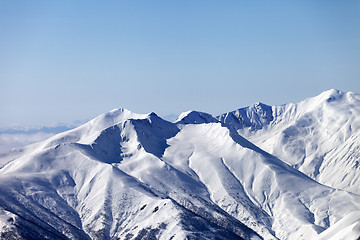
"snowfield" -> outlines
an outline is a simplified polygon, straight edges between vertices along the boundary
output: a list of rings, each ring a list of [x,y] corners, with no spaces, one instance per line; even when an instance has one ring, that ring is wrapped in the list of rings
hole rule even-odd
[[[221,115],[217,119],[229,126],[237,129],[238,133],[259,147],[323,184],[355,193],[360,195],[360,99],[360,95],[352,92],[343,93],[337,90],[329,90],[315,97],[307,99],[296,104],[287,104],[280,106],[269,106],[259,103],[252,106]]]
[[[360,235],[359,133],[360,123],[360,95],[353,93],[343,93],[331,90],[299,103],[271,107],[260,103],[216,117],[206,113],[193,111],[182,113],[174,123],[166,121],[155,114],[136,114],[124,109],[116,109],[102,115],[75,129],[55,135],[46,140],[10,152],[0,158],[0,239],[319,239],[357,239]]]

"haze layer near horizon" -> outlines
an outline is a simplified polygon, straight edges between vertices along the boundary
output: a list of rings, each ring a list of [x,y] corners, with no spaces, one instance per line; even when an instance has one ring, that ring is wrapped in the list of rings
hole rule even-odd
[[[143,114],[152,111],[165,115],[193,109],[208,112],[215,115],[260,101],[271,105],[298,101],[331,88],[347,91],[360,92],[360,1],[259,1],[255,2],[231,1],[111,1],[101,3],[97,1],[0,1],[0,115],[0,128],[15,124],[26,125],[38,125],[76,120],[88,119],[117,107],[124,107]]]

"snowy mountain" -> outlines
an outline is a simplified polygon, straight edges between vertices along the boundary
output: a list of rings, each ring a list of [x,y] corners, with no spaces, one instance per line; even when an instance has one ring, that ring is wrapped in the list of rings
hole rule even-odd
[[[104,114],[77,128],[56,135],[48,139],[14,151],[0,158],[0,236],[4,239],[316,239],[325,239],[328,235],[340,234],[354,240],[360,235],[359,227],[360,195],[323,185],[283,161],[295,161],[295,156],[289,160],[268,153],[256,142],[248,141],[241,133],[256,140],[261,138],[261,133],[271,135],[271,130],[281,113],[262,104],[233,113],[232,122],[225,115],[215,118],[208,114],[194,111],[183,113],[173,124],[154,114],[136,114],[124,109],[117,109]],[[357,157],[345,152],[351,140],[341,142],[333,141],[334,156],[347,155]],[[355,111],[343,104],[344,111]],[[354,131],[353,138],[357,137],[355,127],[349,123]],[[293,116],[300,116],[303,110],[298,107],[299,112]],[[320,107],[310,104],[314,111]],[[335,161],[344,161],[344,157]],[[357,150],[353,145],[348,147]]]
[[[345,93],[335,90],[329,90],[315,97],[307,99],[296,104],[287,104],[280,106],[269,106],[260,103],[222,115],[216,118],[226,125],[235,128],[240,134],[259,147],[284,161],[314,179],[326,185],[360,194],[360,99],[360,95],[352,92]]]

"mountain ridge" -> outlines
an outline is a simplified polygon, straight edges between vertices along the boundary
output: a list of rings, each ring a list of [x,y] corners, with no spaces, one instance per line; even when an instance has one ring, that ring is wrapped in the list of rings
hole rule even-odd
[[[201,112],[191,111],[183,114],[174,123],[164,120],[154,113],[136,114],[122,108],[113,110],[97,117],[81,126],[9,154],[0,158],[0,190],[3,194],[0,198],[0,233],[2,237],[35,238],[30,232],[34,230],[39,237],[57,239],[153,239],[218,239],[308,239],[325,236],[328,228],[329,232],[337,230],[337,223],[343,219],[342,224],[352,224],[350,214],[360,210],[360,195],[325,186],[292,166],[275,154],[264,149],[259,140],[265,132],[266,139],[270,136],[269,127],[276,118],[270,120],[267,105],[259,103],[248,109],[261,115],[247,114],[249,122],[253,119],[256,124],[263,124],[261,128],[247,124],[239,128]],[[349,141],[356,142],[353,138],[358,139],[356,133],[347,138],[331,153],[336,156],[343,155]],[[331,104],[346,97],[325,96],[318,97]],[[346,228],[345,235],[354,236],[360,233],[354,228]],[[302,109],[293,110],[289,108],[289,112],[298,114]],[[278,129],[283,130],[292,127],[287,125]],[[356,152],[356,147],[353,143],[350,147]],[[357,107],[355,98],[353,105]]]
[[[248,139],[256,145],[268,152],[276,156],[316,180],[328,185],[360,194],[360,190],[359,186],[355,185],[356,180],[360,174],[360,169],[348,167],[344,165],[347,162],[354,167],[358,161],[356,152],[359,148],[360,114],[360,95],[355,93],[349,92],[345,93],[335,89],[331,89],[322,93],[315,97],[306,99],[296,104],[291,103],[277,106],[271,106],[272,120],[258,128],[251,126],[245,126],[240,123],[239,119],[244,119],[243,115],[258,114],[250,107],[241,109],[245,113],[234,120],[226,118],[227,114],[219,115],[217,119],[236,129],[238,133]],[[347,169],[333,181],[331,175],[336,173],[336,169],[343,169]],[[344,156],[335,156],[335,151],[340,152],[341,150]],[[351,161],[334,161],[343,158],[350,158]],[[325,170],[324,167],[330,164],[332,167]],[[343,145],[343,150],[338,148]],[[354,182],[351,177],[355,178]]]

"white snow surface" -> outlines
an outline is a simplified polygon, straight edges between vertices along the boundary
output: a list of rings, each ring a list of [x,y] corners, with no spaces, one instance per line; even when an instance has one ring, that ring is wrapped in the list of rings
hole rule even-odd
[[[354,211],[345,216],[345,217],[329,228],[320,234],[319,235],[316,239],[317,240],[341,240],[354,239],[358,239],[360,235],[360,212],[358,211]]]
[[[116,109],[100,116],[77,128],[54,136],[46,140],[12,152],[0,158],[0,238],[37,239],[147,239],[326,239],[330,237],[337,239],[357,239],[359,235],[360,197],[356,191],[343,191],[356,189],[358,182],[340,181],[345,186],[335,188],[321,184],[315,180],[327,180],[326,175],[345,174],[334,170],[338,166],[347,166],[346,161],[359,161],[357,146],[359,133],[356,116],[359,98],[356,94],[330,91],[312,99],[308,99],[298,104],[270,107],[260,103],[234,113],[215,118],[208,114],[194,111],[185,113],[174,123],[163,120],[154,113],[146,114],[135,114],[125,109]],[[278,135],[282,136],[287,128],[296,125],[298,133],[304,131],[300,124],[307,115],[318,117],[312,127],[333,126],[338,121],[352,128],[350,133],[339,140],[324,138],[325,130],[339,138],[340,133],[333,133],[333,128],[316,130],[323,132],[315,139],[320,152],[328,149],[329,164],[321,165],[316,176],[305,171],[311,160],[297,160],[295,155],[281,155],[264,151],[267,145],[276,150]],[[336,118],[331,115],[333,108],[342,109]],[[281,142],[286,152],[291,140]],[[359,173],[350,169],[348,173],[357,178]],[[255,145],[243,137],[240,133],[254,141]],[[298,137],[305,142],[306,133]],[[350,108],[348,99],[353,99]],[[240,118],[245,111],[247,117]]]
[[[360,94],[349,92],[345,93],[332,89],[312,98],[307,99],[295,104],[287,104],[279,106],[270,106],[259,104],[221,115],[217,119],[230,127],[237,129],[238,133],[259,147],[289,164],[319,182],[329,186],[360,194]]]

